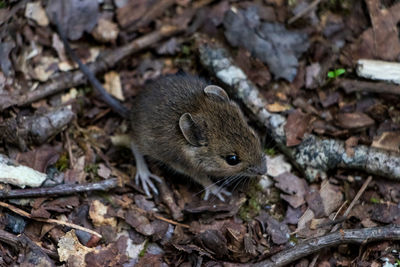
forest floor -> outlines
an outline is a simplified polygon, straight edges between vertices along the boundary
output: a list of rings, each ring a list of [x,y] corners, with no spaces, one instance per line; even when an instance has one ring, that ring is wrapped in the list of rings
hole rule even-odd
[[[400,2],[396,0],[254,0],[246,1],[134,0],[8,1],[0,0],[0,240],[0,266],[134,266],[356,266],[400,266],[400,186],[400,78],[400,33]],[[256,179],[243,179],[226,187],[233,194],[223,202],[214,197],[203,201],[204,189],[189,178],[174,173],[149,160],[150,169],[163,179],[163,183],[156,183],[159,193],[149,197],[134,180],[136,170],[134,158],[125,141],[131,125],[104,103],[69,57],[56,27],[57,22],[63,28],[74,51],[103,84],[107,91],[129,108],[148,80],[182,71],[200,76],[213,83],[225,86],[231,97],[239,103],[252,126],[260,136],[267,156],[268,173]],[[218,51],[223,51],[225,68],[239,70],[226,79],[209,62],[222,62]]]

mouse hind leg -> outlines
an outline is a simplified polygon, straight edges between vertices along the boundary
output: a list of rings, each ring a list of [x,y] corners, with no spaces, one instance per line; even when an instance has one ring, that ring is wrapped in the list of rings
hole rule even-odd
[[[158,182],[162,184],[162,179],[156,175],[152,174],[149,169],[142,154],[141,154],[136,146],[133,141],[132,141],[130,145],[135,158],[137,171],[136,169],[135,181],[138,186],[140,182],[141,184],[143,189],[147,196],[151,196],[149,188],[156,194],[158,194],[158,191],[156,187],[151,179],[153,179]]]

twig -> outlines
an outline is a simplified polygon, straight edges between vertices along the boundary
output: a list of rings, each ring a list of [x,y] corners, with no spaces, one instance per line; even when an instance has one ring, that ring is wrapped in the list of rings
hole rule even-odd
[[[94,235],[100,238],[103,236],[94,231],[90,229],[71,223],[53,219],[36,218],[31,216],[31,214],[27,213],[27,212],[7,203],[3,202],[0,202],[0,206],[10,209],[10,210],[19,215],[27,218],[42,222],[56,224],[66,226],[71,228],[80,230]]]
[[[69,162],[71,167],[74,166],[75,162],[75,160],[73,156],[71,145],[71,144],[68,131],[66,131],[65,130],[64,135],[66,139],[67,149],[69,158]]]
[[[330,247],[341,244],[352,243],[363,244],[376,241],[389,240],[391,241],[400,240],[400,226],[387,226],[385,227],[367,228],[361,229],[345,230],[341,230],[321,237],[313,238],[304,241],[290,249],[281,252],[271,257],[270,259],[259,262],[252,265],[257,267],[266,266],[264,267],[275,266],[285,266],[296,260],[319,251],[324,248]]]
[[[15,249],[18,250],[24,243],[32,248],[36,248],[41,250],[52,258],[54,259],[58,259],[58,254],[55,252],[51,250],[43,248],[39,246],[33,242],[24,234],[20,235],[21,236],[16,236],[6,231],[0,229],[0,241],[7,244],[11,246]]]
[[[190,228],[190,226],[186,224],[179,223],[169,219],[165,218],[160,215],[157,214],[153,212],[149,212],[143,209],[136,207],[135,206],[135,210],[136,210],[142,214],[146,215],[150,215],[153,216],[158,219],[174,225],[180,226],[184,228]]]
[[[18,248],[20,244],[20,240],[19,242],[18,237],[6,231],[0,229],[0,241],[1,241],[12,246],[14,249],[18,249]]]
[[[344,201],[342,205],[341,205],[336,213],[332,219],[332,221],[335,221],[337,217],[340,213],[343,208],[344,208],[348,201],[346,201],[348,200]]]
[[[343,215],[344,218],[348,218],[347,217],[352,209],[364,192],[369,184],[372,180],[372,176],[369,176],[360,189],[346,210]],[[335,225],[331,231],[332,232],[336,231],[342,225],[338,224],[336,225]]]
[[[371,181],[372,180],[372,176],[369,176],[360,189],[346,210],[343,215],[343,219],[346,219],[351,210],[359,199]],[[313,258],[312,262],[311,262],[309,267],[314,267],[319,256],[319,253],[313,257]],[[341,226],[341,224],[340,223],[333,226],[330,232],[332,233],[333,232],[337,231]],[[339,213],[342,208],[343,206],[344,208],[344,204],[343,204],[338,211],[335,216],[333,220],[334,220]],[[345,204],[347,202],[346,200]]]
[[[159,215],[153,213],[153,216],[158,219],[174,225],[180,226],[184,228],[190,228],[190,226],[186,224],[179,223],[169,219],[163,217]]]
[[[79,184],[63,184],[52,187],[31,188],[27,189],[17,189],[9,191],[0,191],[0,199],[19,198],[35,197],[48,196],[55,196],[77,194],[75,193],[94,191],[107,191],[114,188],[118,187],[119,183],[117,178],[112,178],[97,183]]]
[[[291,24],[300,18],[305,15],[318,5],[321,1],[322,0],[314,0],[313,2],[301,11],[296,15],[289,19],[288,24]]]
[[[354,92],[359,92],[380,93],[386,93],[400,95],[400,87],[399,85],[384,83],[386,82],[371,82],[355,80],[345,79],[341,79],[338,83],[340,87],[344,89],[347,94]]]
[[[50,257],[54,259],[59,260],[58,253],[54,251],[44,248],[40,246],[31,240],[27,235],[23,233],[24,234],[19,235],[18,238],[19,242],[24,245],[27,246],[33,250],[39,250],[43,255],[49,262],[51,261],[46,255],[46,254]]]

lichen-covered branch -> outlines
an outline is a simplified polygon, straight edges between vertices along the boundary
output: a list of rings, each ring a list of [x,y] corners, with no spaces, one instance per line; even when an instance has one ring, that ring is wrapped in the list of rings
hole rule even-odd
[[[38,145],[43,143],[63,130],[68,125],[75,115],[70,106],[64,106],[43,114],[35,114],[31,116],[24,116],[16,118],[11,118],[0,124],[0,139],[7,143],[17,145],[21,150],[25,150],[28,145],[34,144]]]
[[[269,113],[265,108],[266,103],[256,86],[249,80],[245,74],[239,67],[235,65],[225,49],[215,44],[210,45],[199,41],[199,48],[201,63],[222,82],[234,91],[234,95],[241,100],[244,105],[251,111],[258,121],[267,127],[270,135],[274,140],[279,148],[297,164],[304,172],[307,177],[312,180],[319,176],[325,177],[328,170],[339,167],[360,169],[372,174],[378,175],[393,179],[400,179],[400,154],[361,145],[353,148],[355,154],[351,156],[347,155],[343,141],[331,139],[324,139],[311,135],[305,136],[302,143],[295,147],[286,147],[286,140],[284,128],[287,119],[282,115]]]

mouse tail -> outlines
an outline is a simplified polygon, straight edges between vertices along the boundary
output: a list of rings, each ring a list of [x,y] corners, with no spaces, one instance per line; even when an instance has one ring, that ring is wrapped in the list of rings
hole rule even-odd
[[[100,95],[103,101],[109,105],[113,110],[119,114],[124,118],[129,118],[129,110],[121,104],[118,100],[113,97],[107,92],[99,81],[95,76],[91,70],[83,63],[72,49],[69,44],[65,33],[62,28],[60,23],[56,19],[55,23],[60,37],[64,44],[64,46],[70,58],[78,64],[80,70],[82,71],[93,87]]]

